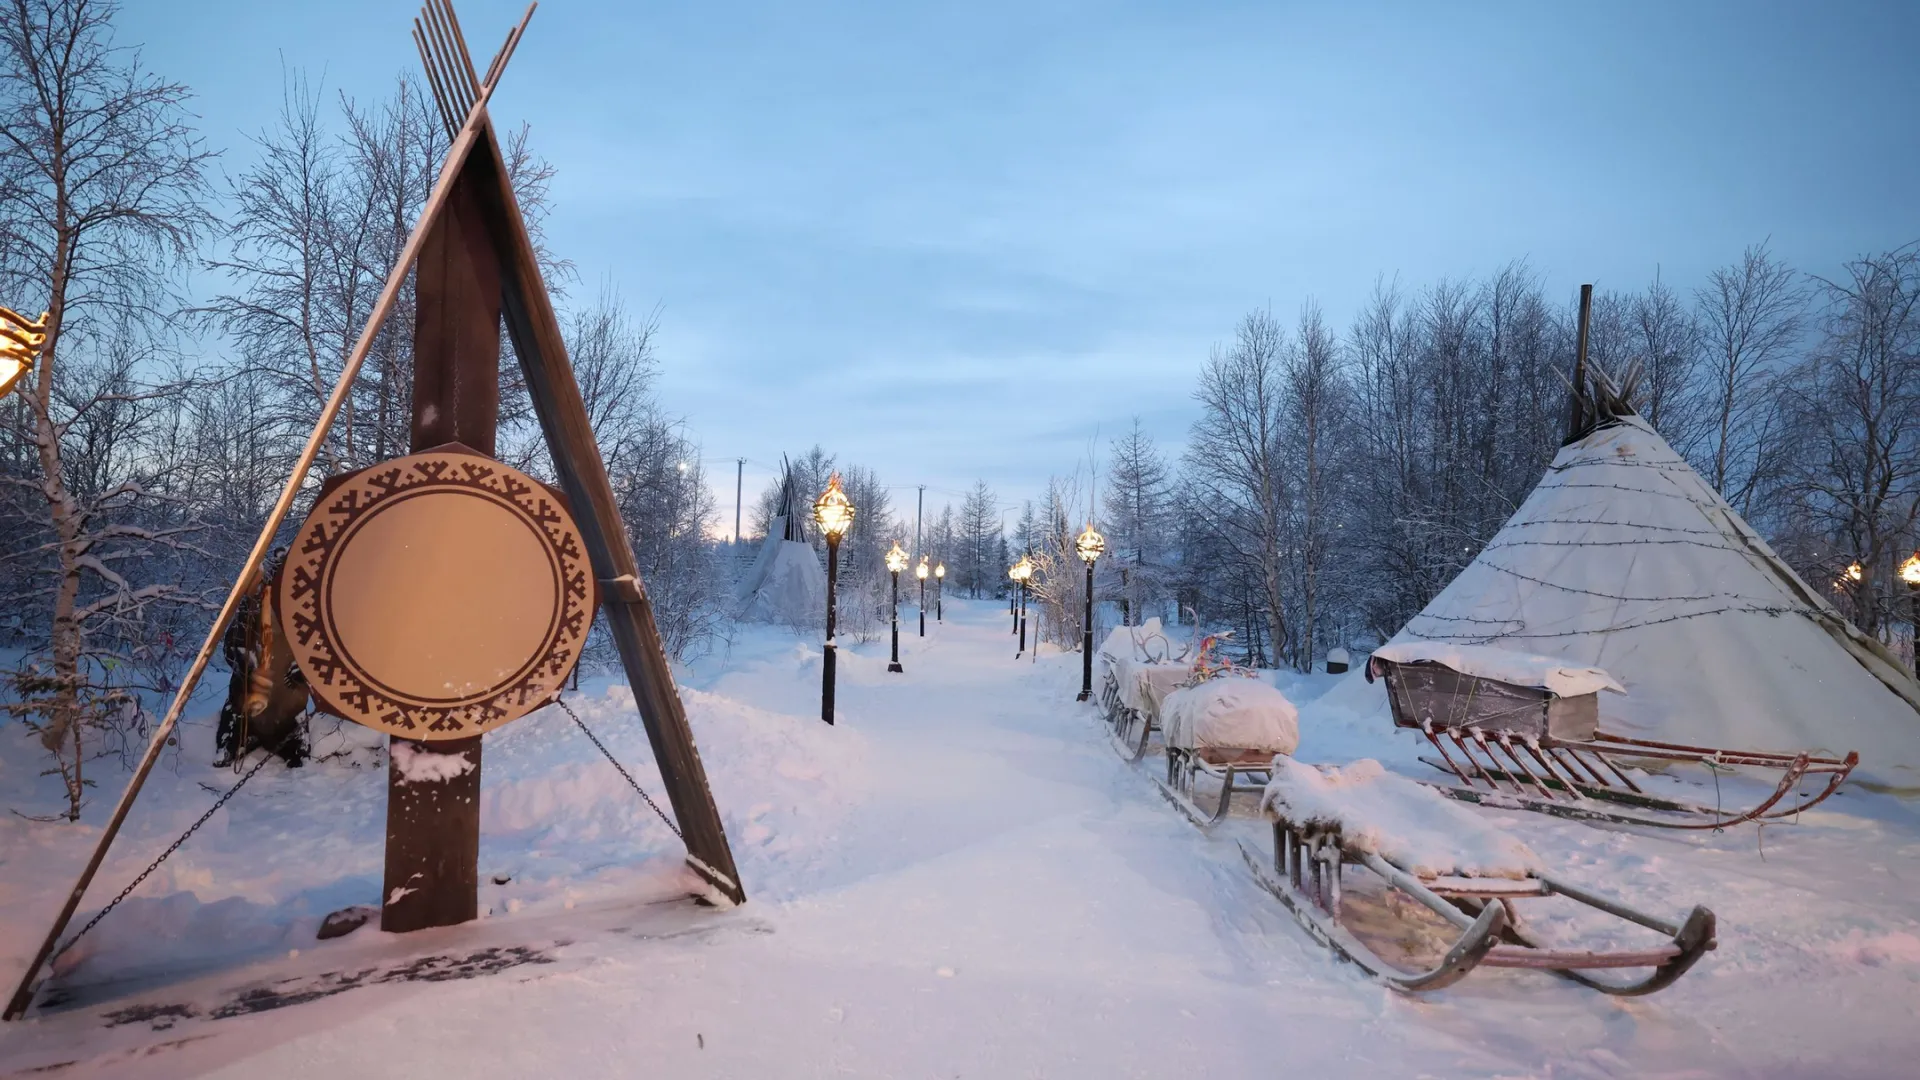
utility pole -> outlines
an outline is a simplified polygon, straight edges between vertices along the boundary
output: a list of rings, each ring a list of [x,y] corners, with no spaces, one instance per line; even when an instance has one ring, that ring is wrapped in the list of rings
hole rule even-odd
[[[734,544],[737,549],[741,539],[742,509],[743,477],[746,458],[742,457],[737,459],[736,496],[736,520],[734,536]]]
[[[915,555],[917,556],[924,551],[922,544],[922,515],[924,504],[924,493],[927,487],[923,484],[918,486],[918,492],[916,508]]]

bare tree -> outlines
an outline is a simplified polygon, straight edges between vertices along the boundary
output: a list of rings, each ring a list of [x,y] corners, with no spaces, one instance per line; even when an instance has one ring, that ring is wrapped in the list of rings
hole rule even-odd
[[[1346,439],[1347,387],[1339,348],[1317,305],[1310,301],[1302,309],[1294,346],[1283,355],[1282,366],[1286,410],[1285,457],[1289,477],[1288,558],[1298,599],[1298,631],[1288,644],[1291,661],[1299,670],[1309,670],[1322,616],[1323,580],[1332,551],[1342,485],[1338,481]]]
[[[1846,588],[1855,623],[1866,633],[1879,633],[1895,614],[1895,566],[1910,548],[1920,516],[1920,247],[1910,245],[1889,253],[1853,260],[1837,280],[1816,279],[1825,305],[1821,342],[1794,374],[1792,443],[1801,449],[1787,486],[1801,515],[1819,531],[1829,556],[1812,568]],[[1862,567],[1858,579],[1842,571],[1849,563]]]
[[[208,154],[187,124],[187,89],[146,72],[137,54],[114,47],[111,25],[116,6],[106,0],[6,0],[0,12],[0,285],[8,295],[48,311],[47,338],[32,385],[25,388],[35,454],[33,482],[42,501],[49,627],[46,671],[34,677],[32,696],[44,744],[68,763],[69,817],[77,817],[81,801],[80,728],[99,692],[87,673],[90,634],[108,617],[125,620],[157,602],[195,600],[165,581],[142,582],[138,549],[179,540],[177,528],[151,528],[128,521],[128,509],[150,495],[138,479],[101,464],[82,480],[76,468],[89,448],[75,446],[107,413],[139,407],[178,391],[178,384],[148,378],[146,360],[177,301],[171,286],[210,221],[203,205]]]
[[[1284,328],[1263,308],[1243,317],[1231,347],[1216,346],[1202,370],[1195,396],[1202,407],[1187,453],[1188,477],[1226,549],[1258,584],[1259,605],[1276,658],[1287,646],[1283,519],[1287,495],[1280,441],[1285,415],[1283,355],[1288,345]]]
[[[1698,363],[1699,331],[1678,293],[1657,277],[1645,291],[1634,298],[1632,317],[1635,356],[1642,364],[1642,398],[1640,409],[1646,420],[1683,451],[1696,440],[1697,419],[1695,369]]]
[[[1706,412],[1704,433],[1696,451],[1711,484],[1744,515],[1751,516],[1755,498],[1776,461],[1780,418],[1775,381],[1801,334],[1806,297],[1795,272],[1772,257],[1764,244],[1746,249],[1739,263],[1714,270],[1705,286],[1696,291],[1696,317],[1702,342],[1701,389]]]

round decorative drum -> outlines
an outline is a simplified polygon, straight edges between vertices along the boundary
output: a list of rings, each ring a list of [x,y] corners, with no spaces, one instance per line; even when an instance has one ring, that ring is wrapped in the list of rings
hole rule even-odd
[[[591,621],[594,601],[588,563],[578,528],[553,492],[525,474],[464,448],[442,448],[409,455],[363,470],[324,492],[293,543],[278,584],[281,619],[299,666],[320,703],[337,714],[394,735],[419,740],[460,739],[496,728],[551,700],[578,659]]]

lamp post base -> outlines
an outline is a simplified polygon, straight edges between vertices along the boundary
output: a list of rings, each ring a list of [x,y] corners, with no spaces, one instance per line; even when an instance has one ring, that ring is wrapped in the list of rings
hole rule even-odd
[[[1083,702],[1090,700],[1092,696],[1090,692],[1082,689],[1076,696],[1075,700]]]
[[[887,670],[892,673],[904,673],[903,665],[897,661],[889,663]]]

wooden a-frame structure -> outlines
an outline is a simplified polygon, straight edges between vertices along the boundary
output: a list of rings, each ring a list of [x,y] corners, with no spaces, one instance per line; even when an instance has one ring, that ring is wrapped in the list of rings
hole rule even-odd
[[[688,865],[714,893],[740,904],[744,891],[680,701],[620,512],[568,356],[560,326],[486,106],[535,9],[531,4],[483,75],[476,74],[449,0],[428,0],[413,33],[451,144],[435,185],[283,490],[71,893],[5,1008],[5,1019],[18,1019],[30,1005],[39,979],[173,730],[254,576],[258,572],[410,271],[419,265],[413,448],[459,440],[489,450],[497,407],[498,328],[503,322],[522,370],[561,487],[582,534],[605,614],[686,845]],[[455,813],[396,800],[401,789],[389,786],[388,880],[409,866],[442,896],[389,930],[441,925],[472,919],[477,833],[478,768],[471,770],[472,799],[439,799],[469,808]],[[416,743],[416,748],[446,748],[444,743]]]

